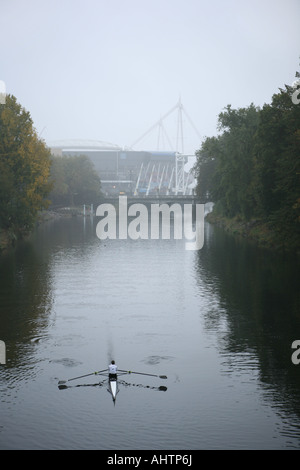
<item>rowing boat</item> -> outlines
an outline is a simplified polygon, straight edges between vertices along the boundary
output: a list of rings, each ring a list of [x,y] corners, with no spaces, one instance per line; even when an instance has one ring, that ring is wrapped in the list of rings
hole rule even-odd
[[[117,378],[109,378],[109,382],[108,380],[109,386],[109,391],[111,394],[114,402],[115,402],[117,393],[118,393],[118,383]]]
[[[121,376],[129,374],[136,374],[154,377],[157,377],[163,379],[167,379],[167,376],[163,375],[159,375],[146,373],[137,372],[124,370],[118,370],[118,375],[112,376],[107,372],[107,368],[102,370],[98,371],[76,377],[66,380],[62,380],[58,382],[58,386],[60,390],[66,389],[70,387],[65,383],[75,380],[79,379],[93,375],[101,375],[107,377],[106,379],[101,382],[97,384],[92,385],[103,385],[106,381],[108,384],[108,390],[112,396],[113,401],[115,405],[117,395],[119,390],[118,385],[118,376],[121,375]],[[159,390],[166,391],[168,387],[151,387]],[[119,383],[123,383],[122,381]]]

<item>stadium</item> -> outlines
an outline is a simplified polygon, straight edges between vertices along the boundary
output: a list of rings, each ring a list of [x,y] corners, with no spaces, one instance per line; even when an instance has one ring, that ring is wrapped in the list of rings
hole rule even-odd
[[[144,196],[156,194],[190,194],[193,181],[193,177],[185,171],[184,167],[188,160],[188,157],[171,151],[146,151],[127,149],[122,148],[117,145],[101,141],[93,140],[64,140],[47,143],[51,153],[56,156],[74,156],[85,155],[91,160],[100,178],[102,191],[107,196],[115,196],[121,194]]]

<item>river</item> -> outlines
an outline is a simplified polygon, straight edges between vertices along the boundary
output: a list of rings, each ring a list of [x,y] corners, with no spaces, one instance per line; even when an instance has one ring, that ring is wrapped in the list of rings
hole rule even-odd
[[[0,258],[0,339],[6,342],[6,365],[0,365],[0,449],[124,449],[299,449],[300,442],[300,366],[292,362],[292,343],[300,338],[299,265],[295,257],[259,249],[255,245],[224,233],[221,229],[206,223],[204,246],[201,250],[187,251],[183,240],[99,240],[96,235],[96,218],[60,218],[40,225],[28,240]],[[59,389],[58,382],[104,369],[113,357],[119,368],[157,375],[167,375],[167,379],[133,374],[122,376],[115,405],[102,376],[93,375],[67,383],[67,388]]]

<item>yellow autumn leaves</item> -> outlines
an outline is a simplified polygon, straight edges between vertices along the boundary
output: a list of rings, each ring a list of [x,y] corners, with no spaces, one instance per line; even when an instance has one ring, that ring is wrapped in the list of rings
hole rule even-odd
[[[39,139],[29,113],[19,104],[14,96],[6,95],[5,104],[0,105],[0,229],[14,232],[17,236],[30,230],[36,218],[37,212],[48,205],[47,196],[51,188],[49,181],[50,167],[51,163],[49,150],[43,141]]]

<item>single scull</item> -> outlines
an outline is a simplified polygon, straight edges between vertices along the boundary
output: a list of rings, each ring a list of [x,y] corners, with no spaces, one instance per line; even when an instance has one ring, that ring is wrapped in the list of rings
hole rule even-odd
[[[114,403],[116,399],[116,396],[119,390],[118,389],[118,383],[117,378],[110,378],[108,379],[109,387],[109,392],[111,393]]]
[[[93,375],[102,375],[108,378],[98,384],[101,385],[108,381],[108,390],[112,396],[113,401],[115,404],[117,394],[119,390],[118,383],[118,376],[121,375],[121,376],[129,374],[136,374],[155,377],[158,377],[162,379],[167,379],[167,376],[163,375],[158,375],[146,373],[136,372],[123,370],[119,370],[117,375],[111,376],[106,369],[100,371],[87,374],[77,377],[72,378],[65,381],[59,381],[58,383],[59,389],[64,389],[69,387],[65,384],[70,381]],[[164,391],[168,389],[165,387],[158,387],[158,389]]]

